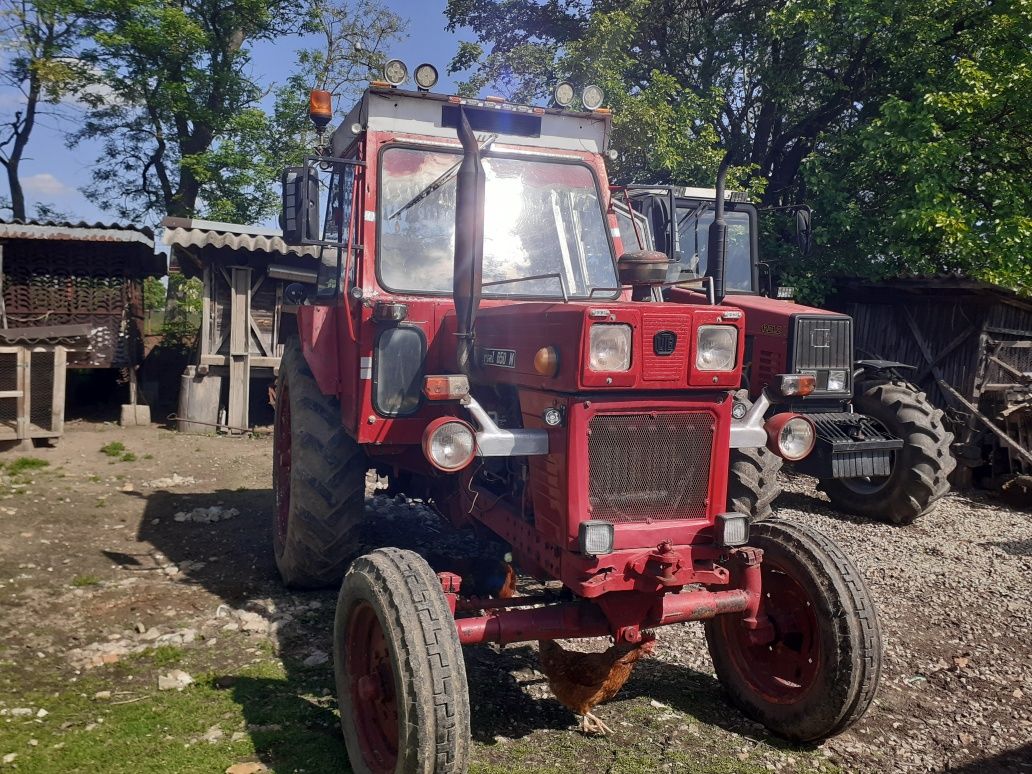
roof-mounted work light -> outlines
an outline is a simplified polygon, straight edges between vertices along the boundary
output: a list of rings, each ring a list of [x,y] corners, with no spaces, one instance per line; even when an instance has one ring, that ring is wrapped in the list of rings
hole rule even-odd
[[[575,92],[573,85],[567,81],[563,81],[556,86],[553,94],[555,103],[560,107],[567,108],[573,103]]]
[[[434,66],[428,63],[423,63],[416,67],[414,74],[414,79],[419,89],[423,91],[428,91],[438,82],[438,71]]]
[[[390,59],[384,66],[384,79],[392,86],[397,87],[406,81],[408,77],[408,70],[406,65],[399,59]]]
[[[582,92],[582,104],[585,109],[594,111],[601,107],[604,101],[604,92],[598,85],[587,85]]]

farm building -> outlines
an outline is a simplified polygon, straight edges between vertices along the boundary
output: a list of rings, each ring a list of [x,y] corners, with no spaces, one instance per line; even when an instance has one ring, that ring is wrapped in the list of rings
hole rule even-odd
[[[973,477],[1003,478],[1017,474],[1032,474],[1032,299],[1024,298],[1004,288],[961,278],[951,277],[931,279],[899,279],[878,283],[844,282],[827,306],[853,316],[857,358],[893,360],[916,367],[908,376],[946,413],[956,438],[952,451],[958,459],[959,486],[970,482]]]
[[[136,368],[141,359],[142,279],[165,274],[164,256],[155,254],[153,232],[130,225],[20,221],[0,222],[0,441],[59,437],[63,425],[66,369],[124,369],[124,380],[129,384],[128,405],[136,405]]]
[[[250,428],[252,411],[269,405],[269,391],[283,351],[284,338],[294,328],[293,308],[284,303],[284,288],[292,282],[316,283],[318,262],[312,249],[287,246],[278,230],[209,221],[168,217],[162,223],[165,229],[163,241],[172,248],[172,258],[185,276],[203,279],[202,317],[196,358],[183,375],[180,393],[179,429],[190,432],[211,432],[216,426],[239,432]]]

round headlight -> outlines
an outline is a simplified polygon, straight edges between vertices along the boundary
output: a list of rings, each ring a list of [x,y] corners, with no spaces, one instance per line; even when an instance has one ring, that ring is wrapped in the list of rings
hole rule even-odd
[[[626,324],[595,324],[590,327],[589,340],[589,368],[595,372],[620,372],[629,370],[631,362],[632,334],[631,326]]]
[[[795,416],[784,421],[776,435],[777,452],[786,460],[795,461],[805,458],[812,450],[816,441],[814,427],[811,421],[801,416]]]
[[[391,59],[384,65],[384,77],[387,82],[393,86],[397,86],[405,82],[408,76],[407,66],[400,59]]]
[[[557,105],[565,108],[569,107],[572,103],[575,95],[575,91],[573,86],[570,82],[562,81],[554,88],[554,99]]]
[[[422,443],[424,454],[430,463],[443,472],[455,472],[467,466],[476,454],[476,433],[470,425],[460,420],[444,417],[433,421],[425,430]]]
[[[696,360],[696,369],[703,371],[727,371],[734,370],[736,360],[738,331],[734,326],[724,325],[704,325],[699,328],[697,339]]]
[[[414,80],[419,88],[427,90],[431,89],[438,82],[438,72],[434,66],[428,63],[418,65],[414,72]]]
[[[549,346],[540,348],[535,354],[534,361],[535,372],[543,376],[551,377],[556,375],[559,369],[559,357],[558,352],[555,347]]]
[[[585,87],[582,93],[582,105],[588,110],[595,110],[602,106],[604,99],[604,92],[598,85],[590,85]]]

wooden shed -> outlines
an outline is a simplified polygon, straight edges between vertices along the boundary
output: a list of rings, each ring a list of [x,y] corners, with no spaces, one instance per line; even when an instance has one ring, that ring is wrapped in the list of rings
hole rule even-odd
[[[209,221],[168,217],[162,222],[164,243],[171,246],[173,259],[186,277],[199,277],[203,280],[202,317],[196,360],[183,375],[179,405],[180,430],[191,432],[211,432],[216,425],[236,432],[250,428],[251,385],[255,379],[270,379],[278,370],[284,339],[296,326],[291,308],[284,305],[283,290],[290,282],[316,283],[317,259],[313,249],[287,246],[276,229]]]
[[[844,282],[826,306],[853,316],[857,357],[892,360],[916,366],[909,378],[920,386],[934,403],[946,411],[956,437],[953,449],[963,469],[1001,476],[1032,473],[1032,301],[1002,287],[956,277],[930,279],[900,279],[878,283]]]
[[[155,254],[153,233],[148,229],[116,224],[0,220],[0,441],[55,437],[61,435],[64,410],[65,368],[124,368],[129,386],[129,405],[136,405],[136,370],[141,358],[142,283],[145,277],[165,274],[164,256]]]

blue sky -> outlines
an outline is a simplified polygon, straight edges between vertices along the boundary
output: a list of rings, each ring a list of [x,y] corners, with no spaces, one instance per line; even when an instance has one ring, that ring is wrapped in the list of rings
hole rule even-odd
[[[91,165],[97,154],[95,145],[83,144],[73,151],[66,148],[61,125],[51,118],[43,118],[34,130],[21,166],[21,177],[30,217],[35,203],[44,202],[71,216],[73,220],[112,221],[114,216],[99,209],[77,190],[89,181]],[[408,36],[386,53],[407,62],[411,72],[418,63],[429,62],[436,66],[441,76],[436,91],[451,92],[455,82],[445,71],[460,41],[473,38],[471,31],[446,32],[445,0],[394,0],[388,4],[398,14],[409,21]],[[261,44],[253,49],[252,68],[261,83],[270,83],[284,80],[293,65],[295,50],[305,44],[301,38]],[[18,109],[18,92],[0,88],[0,122]],[[0,191],[6,196],[6,178],[1,176]]]

